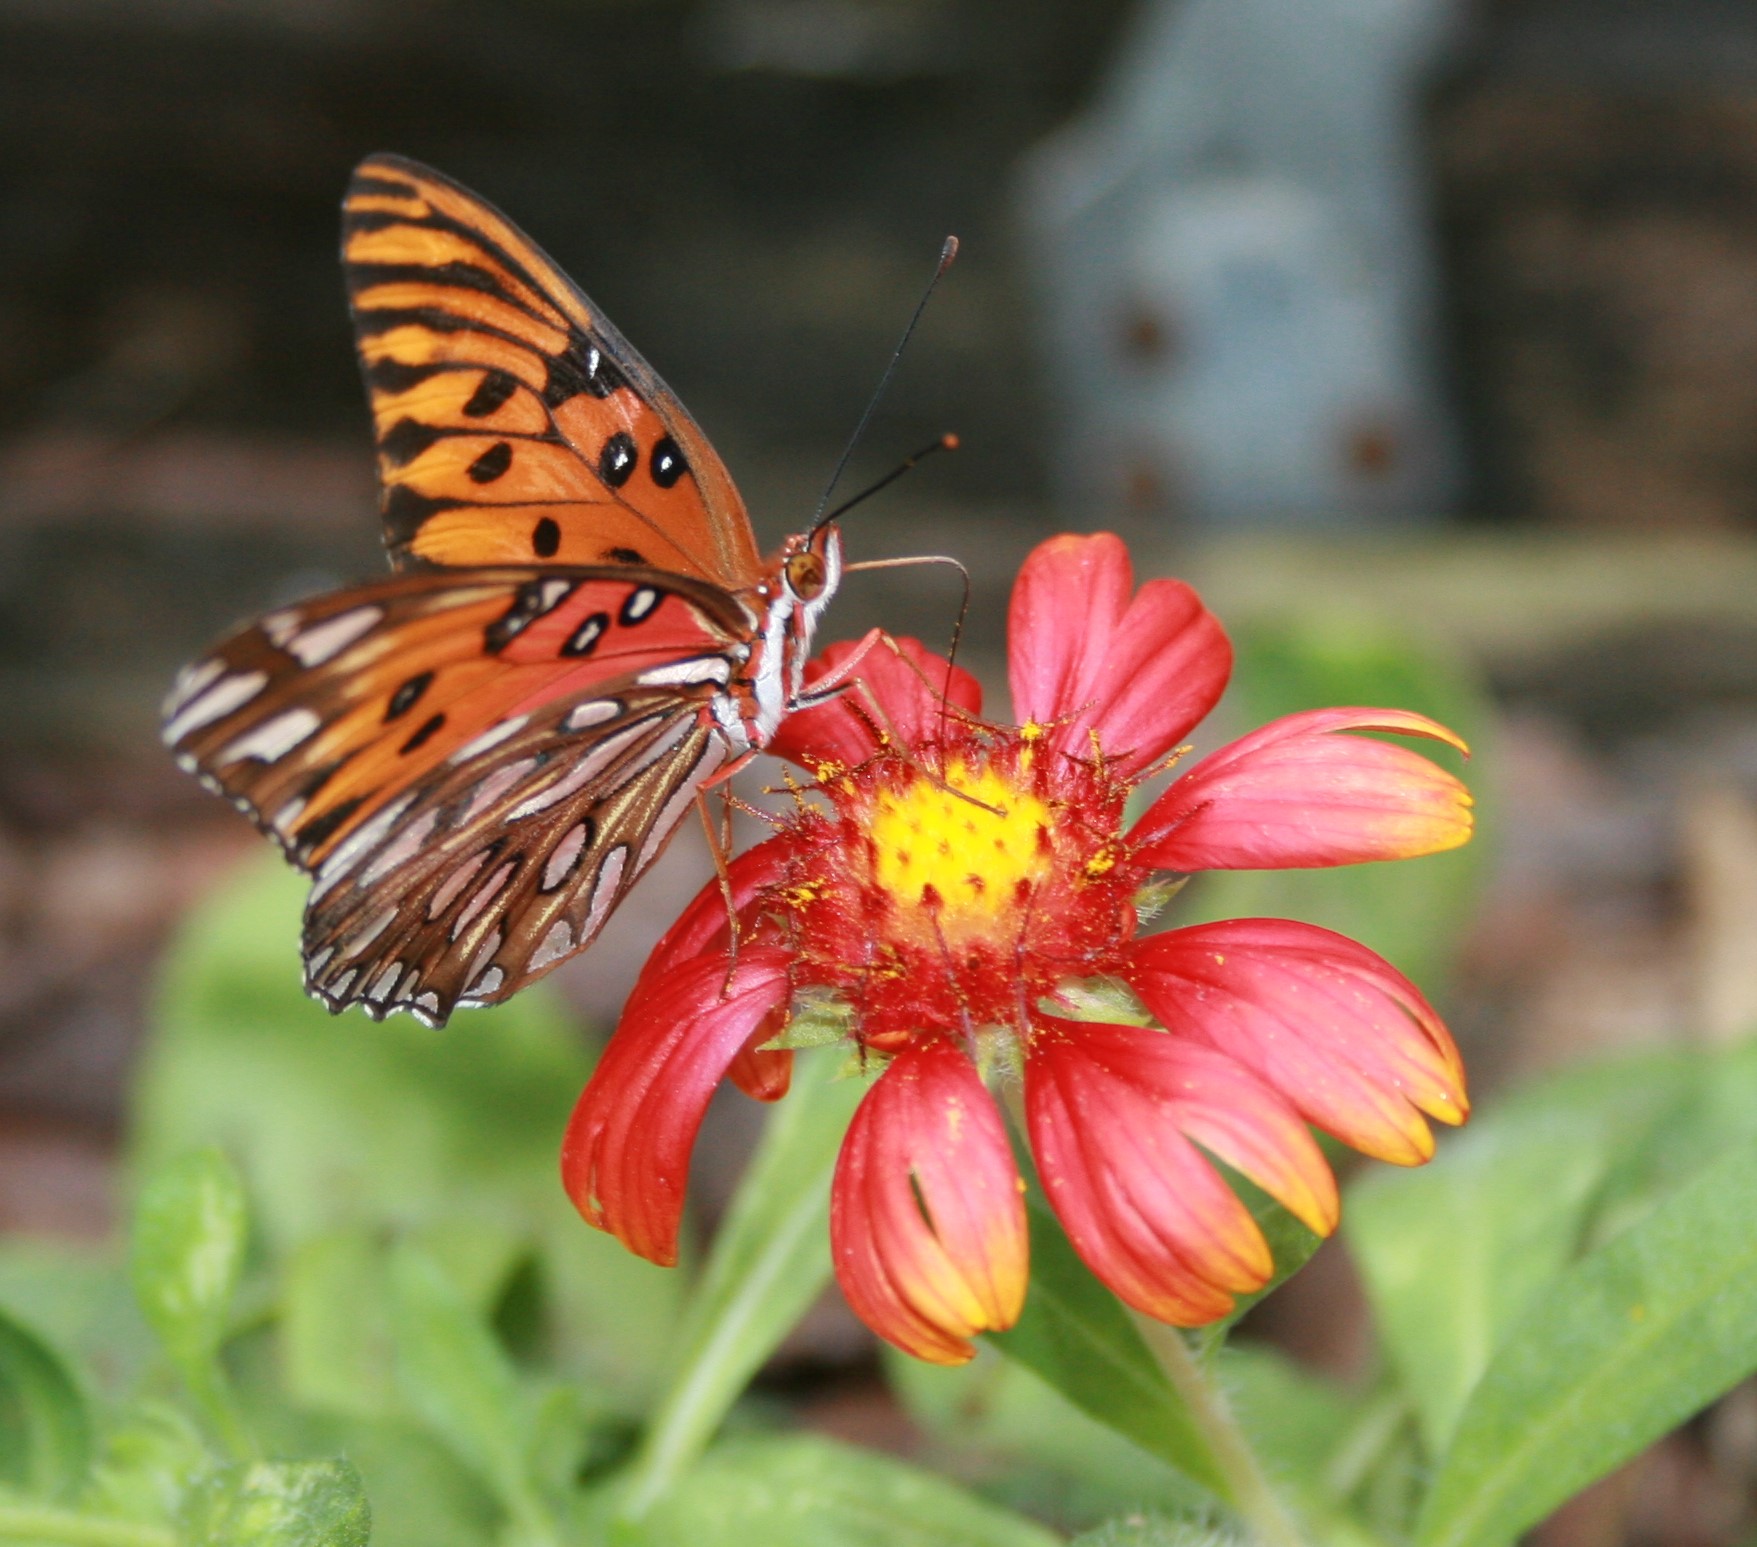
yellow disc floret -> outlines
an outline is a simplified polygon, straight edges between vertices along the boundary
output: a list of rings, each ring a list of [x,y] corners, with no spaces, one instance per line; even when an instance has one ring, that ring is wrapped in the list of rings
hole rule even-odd
[[[1042,800],[1013,786],[991,768],[957,760],[946,768],[942,785],[920,776],[899,787],[878,792],[869,831],[874,848],[874,879],[905,910],[930,909],[941,934],[949,938],[981,932],[1013,907],[1023,884],[1039,880],[1053,862],[1048,837],[1051,813]]]

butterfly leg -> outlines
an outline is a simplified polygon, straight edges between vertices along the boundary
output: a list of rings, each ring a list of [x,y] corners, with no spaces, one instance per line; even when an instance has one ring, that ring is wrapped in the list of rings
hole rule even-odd
[[[888,634],[876,627],[868,632],[844,661],[807,689],[801,691],[790,708],[794,710],[818,706],[840,695],[854,685],[854,673],[872,649],[882,642],[895,650],[895,646]]]
[[[721,993],[722,1000],[729,997],[737,969],[739,938],[739,928],[729,869],[730,837],[730,807],[725,812],[725,829],[717,826],[707,806],[707,783],[696,790],[695,802],[707,839],[723,901],[727,912],[729,932],[728,969]]]
[[[824,699],[852,691],[858,694],[862,702],[851,706],[878,738],[892,747],[903,762],[926,781],[946,794],[998,816],[1005,813],[966,791],[950,784],[939,774],[919,761],[882,704],[865,681],[857,677],[849,679],[843,670],[836,674],[841,678],[830,692],[823,694]],[[889,636],[876,629],[862,643],[861,654],[880,641],[896,648]],[[818,691],[823,678],[814,685],[814,692]]]

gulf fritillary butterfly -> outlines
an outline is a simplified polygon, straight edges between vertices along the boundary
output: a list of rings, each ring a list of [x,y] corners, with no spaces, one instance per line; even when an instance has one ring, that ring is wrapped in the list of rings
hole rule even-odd
[[[248,814],[313,881],[302,931],[306,989],[333,1011],[358,1003],[375,1019],[402,1009],[437,1027],[458,1007],[498,1003],[584,948],[666,844],[703,784],[767,742],[786,713],[809,700],[802,679],[816,624],[841,578],[840,536],[829,523],[790,539],[765,563],[730,475],[674,393],[551,260],[492,206],[440,174],[401,157],[376,154],[357,167],[344,203],[342,251],[359,354],[374,416],[391,578],[282,608],[233,633],[181,674],[165,706],[163,736],[181,764]]]

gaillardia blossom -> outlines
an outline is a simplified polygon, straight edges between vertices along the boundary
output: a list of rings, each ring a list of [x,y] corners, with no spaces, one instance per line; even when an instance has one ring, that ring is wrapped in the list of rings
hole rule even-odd
[[[1218,701],[1231,668],[1229,641],[1190,587],[1160,579],[1135,590],[1125,545],[1109,534],[1051,539],[1028,557],[1011,601],[1009,662],[1016,726],[982,723],[978,684],[908,640],[866,654],[854,691],[789,719],[770,748],[816,776],[778,832],[729,867],[737,951],[720,883],[705,888],[654,951],[571,1122],[562,1158],[565,1183],[584,1216],[654,1262],[674,1262],[689,1156],[708,1098],[724,1076],[763,1100],[784,1094],[792,1066],[784,1029],[801,1002],[836,1003],[873,1082],[850,1124],[831,1185],[834,1268],[850,1305],[879,1335],[920,1358],[952,1364],[971,1357],[971,1335],[1014,1323],[1029,1276],[1023,1187],[991,1085],[1022,1086],[1022,1119],[1045,1198],[1090,1269],[1128,1305],[1176,1325],[1219,1318],[1274,1271],[1264,1236],[1212,1160],[1236,1169],[1321,1235],[1336,1225],[1338,1193],[1311,1126],[1383,1160],[1417,1164],[1433,1152],[1428,1117],[1456,1124],[1467,1112],[1461,1064],[1442,1022],[1412,983],[1359,943],[1302,922],[1254,918],[1143,934],[1136,902],[1170,872],[1320,866],[1412,856],[1459,846],[1471,833],[1470,797],[1456,778],[1404,746],[1347,732],[1393,732],[1463,745],[1447,729],[1413,712],[1346,708],[1291,714],[1182,771],[1131,827],[1124,805]],[[1093,1020],[1091,1005],[1122,1002],[1144,1013]],[[813,665],[818,677],[848,660],[844,644]]]

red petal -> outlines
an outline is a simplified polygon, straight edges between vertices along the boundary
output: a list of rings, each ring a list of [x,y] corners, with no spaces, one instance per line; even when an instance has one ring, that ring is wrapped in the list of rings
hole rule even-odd
[[[772,1011],[749,1036],[728,1067],[727,1076],[743,1093],[758,1101],[769,1102],[779,1100],[788,1093],[793,1069],[793,1052],[789,1049],[768,1049],[762,1045],[772,1040],[785,1028],[787,1017],[786,1005]]]
[[[717,876],[704,885],[654,948],[642,968],[635,990],[637,994],[661,976],[694,957],[713,951],[724,966],[730,935],[725,893]],[[767,840],[731,860],[726,871],[734,910],[741,913],[762,890],[780,882],[791,856],[784,834]]]
[[[690,1153],[711,1093],[753,1031],[788,998],[790,952],[768,946],[741,951],[735,980],[728,986],[725,956],[702,955],[635,992],[569,1123],[562,1151],[562,1175],[568,1194],[588,1222],[617,1236],[631,1251],[665,1266],[674,1263]]]
[[[1431,1157],[1434,1140],[1422,1113],[1450,1123],[1462,1122],[1468,1111],[1462,1064],[1444,1024],[1419,991],[1384,960],[1355,941],[1306,923],[1247,918],[1172,931],[1134,942],[1125,975],[1157,1018],[1178,1038],[1195,1038],[1228,1054],[1281,1094],[1307,1120],[1369,1155],[1410,1165]]]
[[[874,733],[897,735],[907,747],[916,747],[941,736],[942,688],[953,707],[975,714],[981,710],[981,689],[975,678],[959,667],[951,667],[948,684],[948,662],[912,638],[880,639],[852,672],[857,685],[825,704],[796,712],[785,719],[766,750],[814,770],[827,762],[850,768],[868,760],[881,744]],[[845,662],[858,645],[839,641],[808,664],[805,681],[808,688]],[[884,713],[882,717],[874,712],[874,700]]]
[[[1111,533],[1083,537],[1066,534],[1043,543],[1027,558],[1014,588],[1009,621],[1009,669],[1015,716],[1022,722],[1057,723],[1053,743],[1079,757],[1090,757],[1093,731],[1107,756],[1125,773],[1138,774],[1176,746],[1217,703],[1231,670],[1231,648],[1221,627],[1191,588],[1179,581],[1153,580],[1131,598],[1132,572],[1126,546]]]
[[[1274,1271],[1271,1255],[1258,1226],[1196,1144],[1245,1174],[1321,1234],[1333,1228],[1338,1210],[1334,1181],[1310,1133],[1286,1104],[1243,1067],[1213,1050],[1153,1029],[1044,1019],[1031,1039],[1026,1062],[1026,1105],[1031,1144],[1048,1198],[1082,1259],[1115,1294],[1144,1313],[1181,1325],[1200,1325],[1230,1312],[1235,1295],[1260,1288]]]
[[[1214,869],[1302,868],[1408,857],[1458,847],[1472,832],[1471,796],[1459,780],[1423,756],[1403,747],[1338,731],[1385,731],[1432,738],[1467,751],[1457,735],[1426,717],[1398,710],[1339,708],[1288,715],[1212,754],[1176,781],[1142,818],[1130,835],[1138,859],[1147,864],[1184,872]]]
[[[972,1334],[1011,1327],[1022,1308],[1028,1278],[1027,1229],[1020,1181],[1000,1115],[970,1060],[948,1041],[935,1038],[901,1052],[860,1104],[840,1152],[832,1191],[831,1238],[836,1274],[850,1305],[875,1332],[906,1352],[933,1363],[962,1364],[973,1355]]]

